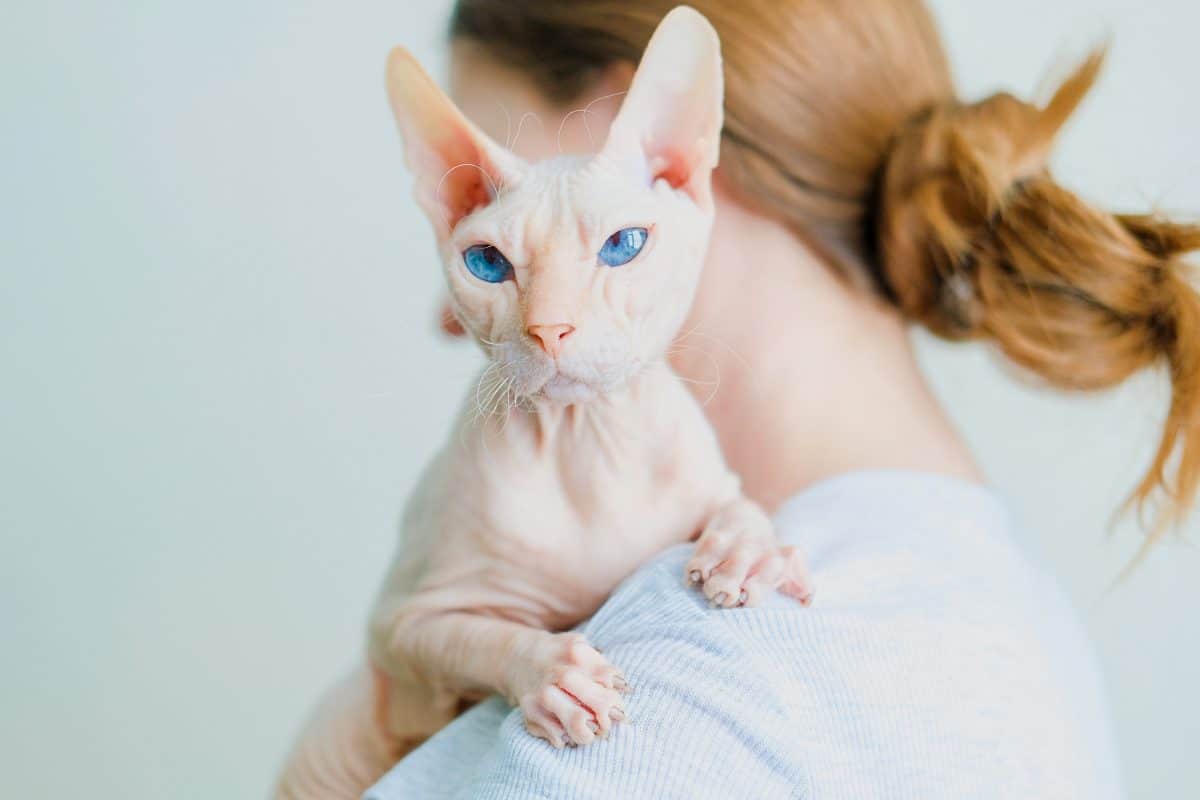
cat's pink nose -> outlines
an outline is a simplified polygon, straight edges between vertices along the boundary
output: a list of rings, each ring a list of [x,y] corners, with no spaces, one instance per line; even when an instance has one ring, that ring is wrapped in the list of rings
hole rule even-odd
[[[563,340],[575,330],[574,326],[569,324],[556,324],[552,325],[531,325],[527,327],[527,333],[532,337],[538,340],[545,352],[553,358],[557,358],[561,351]]]

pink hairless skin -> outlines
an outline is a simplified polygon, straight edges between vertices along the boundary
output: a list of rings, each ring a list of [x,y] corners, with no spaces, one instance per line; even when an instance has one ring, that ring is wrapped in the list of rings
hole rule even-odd
[[[727,467],[701,408],[664,361],[693,299],[712,222],[711,174],[717,160],[722,118],[722,72],[717,34],[700,14],[682,7],[667,16],[652,39],[600,153],[526,165],[469,123],[405,50],[395,51],[388,65],[388,87],[421,203],[436,232],[456,322],[481,345],[489,360],[445,447],[429,466],[403,517],[401,542],[370,620],[368,663],[330,693],[293,752],[280,784],[279,797],[356,797],[407,751],[451,720],[466,703],[498,692],[521,710],[529,731],[555,747],[589,745],[627,718],[624,700],[629,689],[621,670],[570,628],[590,616],[624,577],[670,544],[697,541],[683,577],[717,607],[751,605],[776,588],[807,605],[812,594],[802,554],[777,542],[767,515],[741,493],[739,480]]]

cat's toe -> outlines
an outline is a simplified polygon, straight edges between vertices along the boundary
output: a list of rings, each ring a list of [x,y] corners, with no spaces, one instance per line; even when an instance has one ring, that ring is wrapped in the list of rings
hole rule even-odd
[[[560,749],[567,744],[569,738],[556,718],[536,704],[523,702],[521,708],[526,728],[531,735],[544,740],[556,749]]]
[[[606,660],[578,634],[565,634],[556,636],[549,651],[550,656],[538,678],[518,700],[530,732],[545,739],[555,747],[588,745],[597,739],[607,738],[613,726],[627,718],[623,695],[629,691],[629,685],[620,671]]]

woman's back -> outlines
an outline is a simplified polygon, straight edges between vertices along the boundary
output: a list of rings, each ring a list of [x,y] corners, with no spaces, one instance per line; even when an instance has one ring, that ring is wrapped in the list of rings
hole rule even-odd
[[[367,796],[380,800],[406,796],[437,798],[595,797],[1054,798],[1120,796],[1119,774],[1098,674],[1077,622],[1054,583],[1028,562],[1011,539],[1009,515],[991,492],[960,480],[906,472],[860,472],[824,481],[787,502],[775,517],[780,536],[808,548],[818,591],[816,604],[806,611],[785,597],[773,597],[758,609],[712,610],[678,581],[689,548],[671,549],[626,582],[584,629],[591,640],[624,666],[636,691],[628,704],[632,725],[591,748],[559,753],[528,736],[517,715],[497,700],[474,709],[403,762]]]

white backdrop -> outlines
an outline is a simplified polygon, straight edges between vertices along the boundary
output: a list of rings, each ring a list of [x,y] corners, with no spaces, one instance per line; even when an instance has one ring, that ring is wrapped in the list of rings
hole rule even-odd
[[[10,0],[0,21],[0,403],[0,603],[4,631],[0,669],[0,794],[7,797],[196,798],[260,796],[308,703],[360,650],[365,610],[392,545],[395,516],[422,463],[439,443],[477,358],[469,348],[437,341],[430,323],[438,282],[429,232],[415,210],[380,83],[388,46],[403,41],[438,69],[447,0],[333,3]],[[1128,523],[1107,534],[1108,515],[1143,465],[1165,401],[1153,378],[1104,397],[1062,397],[1022,385],[980,349],[944,346],[921,337],[922,358],[997,487],[1011,500],[1034,550],[1057,572],[1086,617],[1109,677],[1130,794],[1137,797],[1182,798],[1200,795],[1200,627],[1200,556],[1186,544],[1162,546],[1130,580],[1110,591],[1110,582],[1138,544]],[[1191,0],[936,1],[966,95],[1005,87],[1024,94],[1040,85],[1046,70],[1111,33],[1116,47],[1101,86],[1065,137],[1056,164],[1062,178],[1098,201],[1200,212],[1199,114],[1195,54],[1200,7]]]

